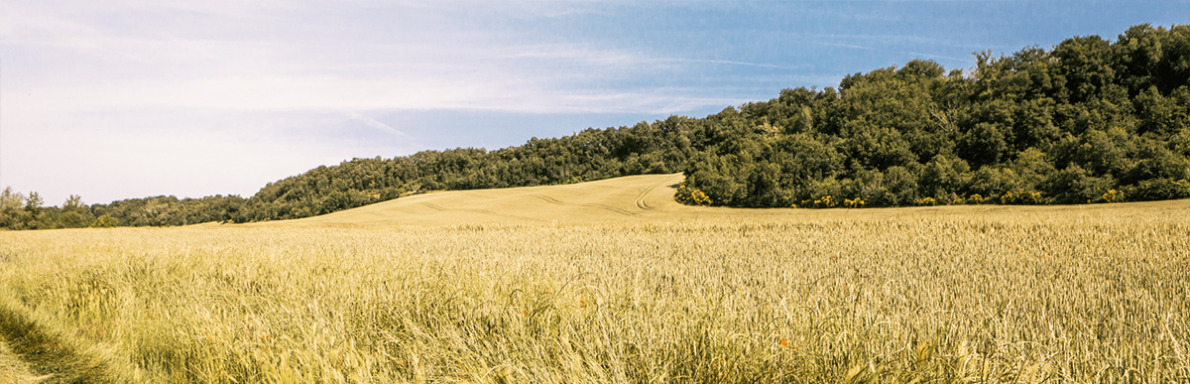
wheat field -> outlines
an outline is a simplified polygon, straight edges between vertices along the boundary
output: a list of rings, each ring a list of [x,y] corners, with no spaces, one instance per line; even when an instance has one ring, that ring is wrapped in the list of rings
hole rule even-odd
[[[1190,201],[1054,207],[965,206],[850,210],[757,210],[686,207],[672,202],[673,187],[682,176],[661,174],[560,186],[424,194],[304,220],[237,225],[0,232],[0,382],[444,383],[1188,383],[1190,377]]]

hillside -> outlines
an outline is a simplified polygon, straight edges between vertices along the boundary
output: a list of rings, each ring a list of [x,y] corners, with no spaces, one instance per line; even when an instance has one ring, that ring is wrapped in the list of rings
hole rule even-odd
[[[959,217],[976,215],[991,218],[1028,217],[1043,221],[1055,217],[1100,220],[1108,218],[1121,219],[1190,217],[1190,200],[1179,200],[1090,205],[1028,206],[978,205],[856,209],[747,209],[691,206],[677,203],[672,199],[677,187],[685,178],[680,174],[631,176],[574,184],[460,191],[443,191],[416,195],[305,219],[256,223],[251,225],[267,227],[383,226],[394,225],[407,227],[537,225],[641,224],[686,222],[743,221],[757,223],[797,221],[808,222],[831,220],[895,218],[904,216]]]
[[[693,213],[689,208],[676,203],[672,198],[674,187],[683,180],[682,174],[633,176],[575,184],[461,191],[434,192],[411,196],[329,214],[295,221],[294,223],[325,224],[380,224],[437,225],[503,223],[586,223],[612,221],[629,221],[676,217]]]
[[[633,175],[682,173],[688,177],[674,195],[681,203],[733,207],[875,207],[986,204],[1046,205],[1178,199],[1190,197],[1190,25],[1159,27],[1138,24],[1112,40],[1094,36],[1072,37],[1049,49],[1030,46],[1008,56],[978,51],[974,70],[949,70],[932,61],[913,60],[905,64],[846,76],[837,87],[785,89],[775,99],[730,107],[704,118],[677,117],[615,128],[589,129],[562,138],[531,139],[523,145],[496,150],[468,148],[424,152],[390,158],[354,159],[269,183],[252,197],[227,196],[187,199],[163,196],[84,206],[77,198],[55,209],[41,209],[39,197],[5,191],[0,203],[0,228],[54,228],[93,225],[181,225],[212,221],[255,222],[316,216],[425,192],[566,184]]]

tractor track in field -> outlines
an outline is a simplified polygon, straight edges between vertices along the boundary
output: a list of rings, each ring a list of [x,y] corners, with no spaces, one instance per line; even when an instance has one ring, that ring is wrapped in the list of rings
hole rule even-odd
[[[4,343],[4,350],[9,354],[4,358],[15,358],[35,376],[25,376],[18,372],[15,378],[17,383],[114,383],[123,382],[103,360],[80,349],[71,340],[45,327],[29,317],[22,307],[8,300],[0,300],[0,343]]]
[[[446,208],[432,203],[426,202],[420,204],[423,206],[439,212],[462,212],[475,213],[499,217],[536,221],[542,221],[537,218],[520,216],[507,214],[485,209],[473,208]]]
[[[543,195],[531,195],[534,197],[549,203],[561,206],[565,206],[572,205],[563,202],[555,198],[549,196]]]
[[[639,193],[635,199],[635,203],[638,208],[642,210],[650,210],[655,208],[648,204],[646,199],[647,195],[660,185],[665,183],[655,184],[645,188]]]
[[[579,204],[573,203],[567,203],[552,197],[541,195],[531,195],[534,197],[551,204],[567,207],[584,207],[601,209],[623,215],[634,216],[638,214],[637,212],[633,212],[629,210],[605,204],[595,203],[583,203]]]
[[[39,377],[35,376],[24,361],[17,355],[12,352],[4,341],[0,338],[0,383],[9,384],[15,384],[38,383],[50,377],[44,376]]]

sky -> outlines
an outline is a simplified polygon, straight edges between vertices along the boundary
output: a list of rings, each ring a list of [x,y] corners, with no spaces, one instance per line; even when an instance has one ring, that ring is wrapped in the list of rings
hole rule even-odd
[[[775,98],[783,88],[836,86],[844,76],[903,64],[914,59],[934,60],[949,69],[973,69],[975,51],[1009,54],[1031,45],[1048,49],[1068,37],[1096,35],[1113,40],[1133,24],[1164,26],[1190,23],[1190,0],[1153,2],[1023,1],[388,1],[160,1],[156,0],[50,1],[0,0],[0,187],[41,194],[48,205],[58,205],[73,193],[89,203],[162,195],[185,197],[234,194],[248,197],[270,182],[354,158],[391,158],[421,151],[466,147],[497,149],[521,144],[529,139],[565,136],[584,129],[629,126],[674,115],[702,117],[728,107]]]

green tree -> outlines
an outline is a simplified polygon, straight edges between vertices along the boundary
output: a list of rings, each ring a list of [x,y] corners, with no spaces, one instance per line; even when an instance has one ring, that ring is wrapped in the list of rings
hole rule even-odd
[[[918,181],[918,187],[921,195],[941,200],[955,194],[962,185],[966,184],[964,178],[969,170],[968,164],[964,160],[944,155],[937,155],[922,167]]]
[[[24,195],[18,192],[13,191],[11,187],[6,187],[0,194],[0,228],[15,229],[24,229],[28,221],[25,217],[29,214],[25,209],[26,204]]]
[[[1114,187],[1114,181],[1107,177],[1094,177],[1088,171],[1077,165],[1073,165],[1052,174],[1041,184],[1041,190],[1053,198],[1056,203],[1067,204],[1091,203],[1100,198],[1105,193]]]
[[[959,142],[958,149],[961,156],[975,166],[999,163],[1008,151],[1008,147],[1003,130],[993,123],[977,123],[975,127],[963,135]]]
[[[115,227],[120,225],[119,221],[108,214],[105,214],[95,219],[90,225],[90,227],[95,228],[106,228]]]

